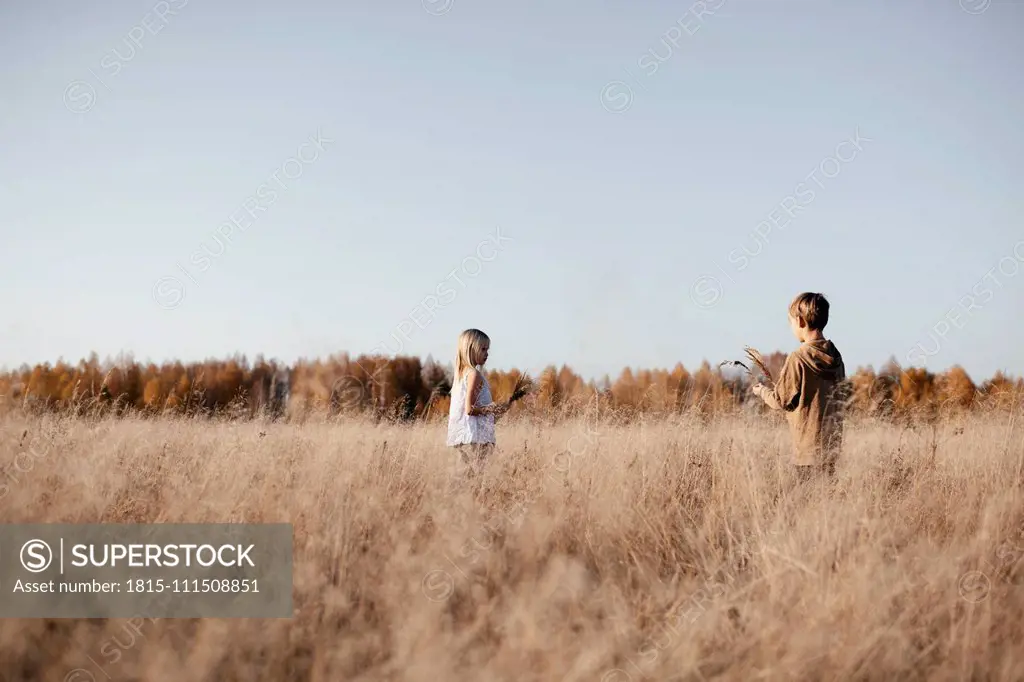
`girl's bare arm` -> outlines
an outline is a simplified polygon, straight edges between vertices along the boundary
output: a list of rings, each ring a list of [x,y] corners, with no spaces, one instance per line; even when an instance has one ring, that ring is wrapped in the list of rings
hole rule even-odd
[[[475,404],[483,385],[481,376],[477,370],[471,369],[467,384],[466,402],[465,409],[466,414],[470,416],[480,416],[493,414],[497,417],[503,414],[508,409],[508,405],[493,402],[487,405],[479,407]]]

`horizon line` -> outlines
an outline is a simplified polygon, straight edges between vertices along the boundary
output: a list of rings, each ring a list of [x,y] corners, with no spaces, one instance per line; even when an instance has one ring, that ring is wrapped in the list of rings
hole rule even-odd
[[[207,355],[201,359],[165,358],[156,361],[150,357],[139,358],[134,351],[123,349],[114,354],[107,353],[103,357],[96,350],[72,362],[61,355],[55,360],[38,361],[34,363],[23,362],[13,368],[6,363],[0,364],[0,376],[6,376],[37,367],[54,366],[61,363],[73,368],[95,356],[101,365],[117,365],[127,360],[141,366],[152,364],[159,368],[180,363],[185,366],[209,363],[219,363],[242,360],[250,368],[258,357],[268,364],[275,364],[291,369],[302,363],[311,364],[321,363],[326,364],[332,360],[346,357],[354,364],[360,358],[417,359],[424,363],[431,361],[443,367],[451,367],[452,361],[441,362],[431,354],[393,354],[362,352],[354,353],[344,349],[314,356],[299,355],[292,360],[288,360],[258,352],[251,354],[240,351],[218,355]],[[550,362],[543,364],[538,373],[551,368],[557,371],[566,368],[586,381],[600,382],[606,378],[613,380],[628,369],[632,372],[653,371],[665,371],[670,373],[678,366],[691,370],[681,359],[670,365],[658,366],[623,365],[613,376],[613,372],[604,372],[597,376],[586,377],[567,362]],[[901,373],[910,370],[922,370],[934,376],[945,374],[955,368],[962,370],[973,382],[978,375],[973,375],[961,363],[954,363],[942,369],[931,370],[926,366],[900,364],[893,354],[888,359],[876,365],[871,363],[857,365],[849,375],[865,371],[878,373],[888,365],[895,365]],[[986,379],[999,375],[1012,380],[1018,380],[1018,375],[1004,369],[996,369]],[[488,371],[508,372],[521,371],[520,366],[512,365],[508,367],[486,366]],[[721,365],[704,358],[694,366],[698,369],[706,363],[713,371],[721,370]],[[774,350],[764,354],[766,357],[777,353],[787,356],[786,351]]]

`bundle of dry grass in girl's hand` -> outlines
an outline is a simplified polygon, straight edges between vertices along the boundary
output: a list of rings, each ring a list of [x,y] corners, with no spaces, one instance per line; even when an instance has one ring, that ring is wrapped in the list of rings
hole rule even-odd
[[[747,357],[751,364],[759,369],[764,378],[763,383],[770,385],[774,384],[774,379],[761,354],[758,350],[748,346],[744,350]],[[732,361],[724,361],[718,366],[729,365],[743,367],[754,382],[760,380],[753,369],[742,361],[734,360]]]
[[[508,402],[510,404],[530,394],[535,390],[535,386],[529,376],[522,372],[517,379]]]

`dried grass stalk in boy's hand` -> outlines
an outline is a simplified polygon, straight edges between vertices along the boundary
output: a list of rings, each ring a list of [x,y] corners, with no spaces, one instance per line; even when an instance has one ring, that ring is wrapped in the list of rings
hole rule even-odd
[[[745,353],[750,362],[761,371],[768,385],[772,385],[774,380],[769,369],[764,361],[762,356],[759,351],[751,347],[745,347]],[[752,379],[759,381],[757,376],[750,366],[741,361],[735,360],[731,361],[723,361],[719,366],[727,365],[743,367]]]
[[[763,374],[768,384],[774,384],[774,379],[770,370],[764,361],[763,357],[759,351],[749,346],[744,349],[747,356],[753,364],[757,366]]]

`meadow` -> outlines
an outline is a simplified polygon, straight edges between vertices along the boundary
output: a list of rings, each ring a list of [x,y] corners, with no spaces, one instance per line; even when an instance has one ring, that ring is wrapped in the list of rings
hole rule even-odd
[[[456,480],[442,424],[334,416],[301,420],[86,416],[13,410],[0,417],[0,502],[5,523],[287,522],[294,525],[294,618],[288,619],[0,620],[0,681],[189,681],[468,680],[636,682],[643,680],[1024,680],[1024,427],[1018,410],[956,412],[918,426],[870,416],[851,419],[836,481],[793,486],[786,475],[789,443],[784,425],[774,417],[739,412],[720,416],[692,413],[621,420],[595,409],[556,422],[524,414],[499,421],[499,448],[484,475],[476,481]]]

